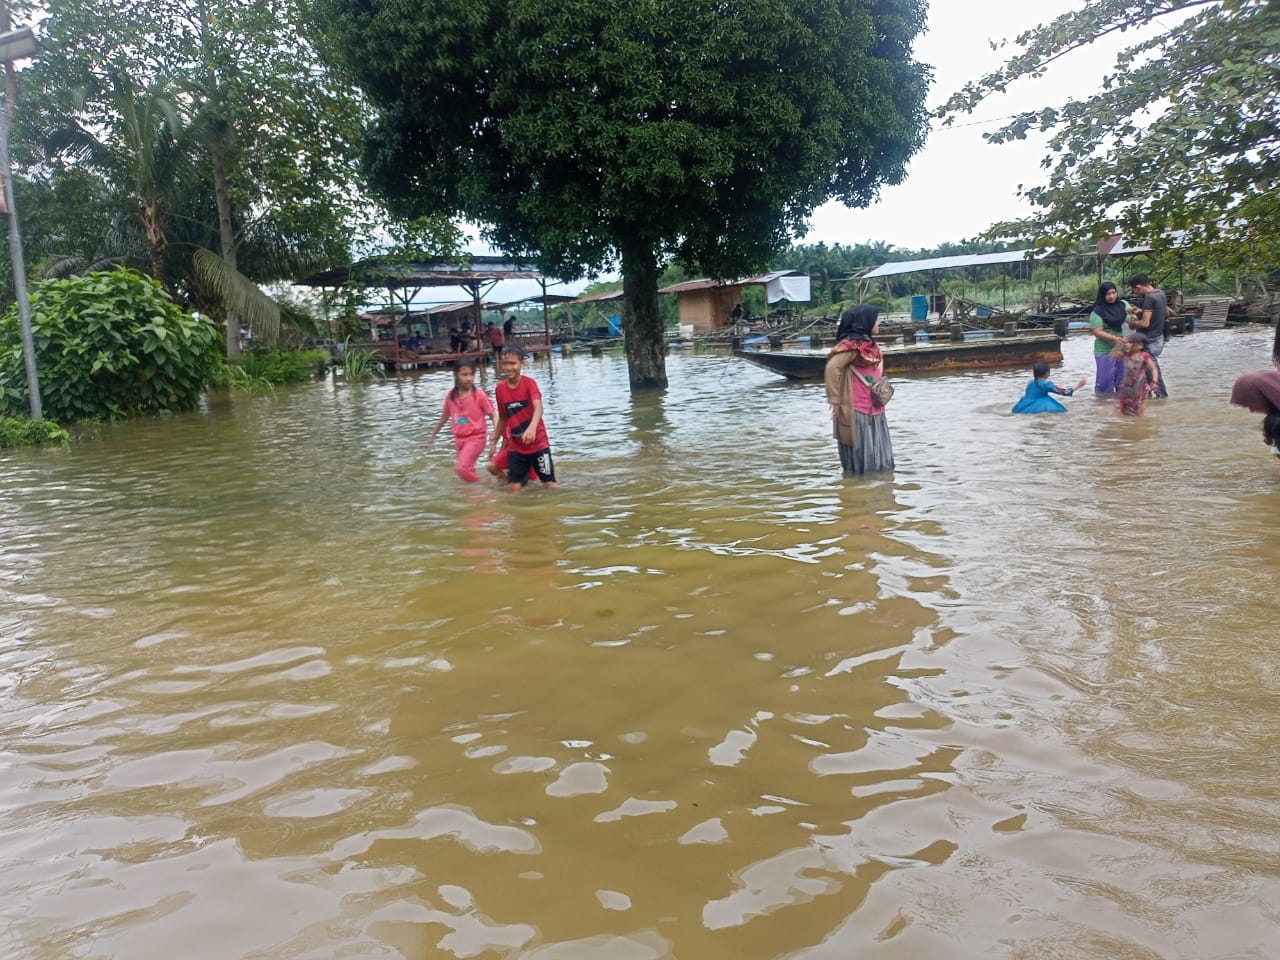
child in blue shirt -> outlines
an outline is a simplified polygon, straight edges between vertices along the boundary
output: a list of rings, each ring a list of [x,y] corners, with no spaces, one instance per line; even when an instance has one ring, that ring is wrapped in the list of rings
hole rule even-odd
[[[1065,396],[1073,396],[1075,391],[1083,386],[1086,381],[1082,378],[1071,388],[1059,388],[1049,378],[1049,364],[1043,361],[1037,361],[1033,367],[1033,380],[1027,386],[1023,398],[1011,409],[1014,414],[1050,413],[1065,412],[1066,408],[1054,398],[1054,394]]]

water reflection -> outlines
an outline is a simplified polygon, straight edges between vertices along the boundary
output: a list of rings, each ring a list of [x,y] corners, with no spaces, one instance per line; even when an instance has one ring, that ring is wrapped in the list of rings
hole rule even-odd
[[[185,957],[482,956],[523,957],[1264,957],[1276,936],[1276,683],[1277,473],[1248,419],[1219,398],[1235,371],[1264,362],[1269,333],[1222,331],[1178,340],[1164,357],[1180,391],[1135,423],[1085,401],[1060,418],[1011,418],[1023,371],[904,380],[894,401],[895,477],[841,480],[819,386],[775,383],[764,372],[720,357],[673,358],[669,392],[628,400],[621,360],[583,357],[530,369],[547,394],[548,427],[566,486],[513,498],[487,482],[464,488],[422,444],[449,382],[436,374],[360,389],[325,384],[277,396],[216,402],[199,415],[116,425],[65,451],[23,451],[0,458],[0,677],[4,762],[0,767],[1,943],[10,957],[168,957],[178,942]],[[1091,362],[1088,343],[1070,342],[1065,380]]]

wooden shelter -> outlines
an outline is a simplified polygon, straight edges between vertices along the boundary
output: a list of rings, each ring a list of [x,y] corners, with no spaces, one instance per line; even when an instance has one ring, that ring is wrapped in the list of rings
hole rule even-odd
[[[535,266],[500,256],[480,256],[464,255],[455,259],[438,258],[425,261],[399,261],[372,259],[319,272],[294,282],[299,285],[322,289],[336,289],[353,285],[387,290],[392,303],[402,307],[406,318],[411,318],[415,301],[424,289],[436,287],[461,287],[471,294],[470,316],[477,331],[482,327],[483,295],[503,280],[536,280],[546,295],[547,281]],[[392,324],[395,353],[400,354],[398,324]],[[432,339],[440,337],[435,322],[427,310]],[[465,300],[453,313],[460,321],[468,309]],[[530,349],[549,349],[549,330],[546,345],[529,345]]]
[[[742,292],[745,287],[760,286],[765,287],[766,317],[768,303],[789,300],[804,302],[809,299],[809,278],[792,269],[729,281],[701,279],[674,284],[659,290],[659,294],[674,294],[677,298],[679,323],[693,328],[694,333],[704,333],[727,326],[735,307],[742,303]]]

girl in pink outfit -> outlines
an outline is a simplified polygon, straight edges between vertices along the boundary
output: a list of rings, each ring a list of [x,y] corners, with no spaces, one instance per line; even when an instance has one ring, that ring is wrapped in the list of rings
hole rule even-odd
[[[485,417],[496,423],[494,406],[486,393],[474,386],[476,367],[473,360],[464,359],[457,362],[454,369],[455,387],[447,394],[443,411],[432,432],[428,447],[432,446],[445,421],[451,421],[456,450],[455,470],[465,482],[475,482],[479,480],[476,465],[486,446],[487,432]]]

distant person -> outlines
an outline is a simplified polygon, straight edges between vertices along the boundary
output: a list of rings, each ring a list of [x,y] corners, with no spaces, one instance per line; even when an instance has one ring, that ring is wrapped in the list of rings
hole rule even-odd
[[[1128,416],[1142,416],[1145,410],[1146,401],[1158,388],[1159,372],[1157,363],[1147,350],[1149,341],[1145,333],[1136,330],[1130,332],[1123,342],[1116,347],[1113,355],[1123,362],[1123,377],[1118,393],[1118,408],[1121,414]]]
[[[457,327],[450,327],[448,332],[449,336],[450,351],[454,353],[459,353],[463,352],[465,341]]]
[[[518,350],[508,349],[501,354],[503,380],[496,384],[495,393],[499,418],[495,434],[489,450],[491,459],[499,439],[505,437],[507,445],[508,470],[507,475],[508,489],[514,492],[520,490],[528,483],[531,473],[535,473],[542,484],[548,487],[558,486],[549,442],[543,419],[543,403],[536,382],[522,374],[523,358]]]
[[[1263,416],[1262,431],[1264,441],[1275,456],[1280,458],[1280,368],[1268,371],[1247,373],[1237,378],[1233,386],[1230,402]],[[1277,327],[1277,348],[1280,348],[1280,326]]]
[[[861,474],[894,470],[894,460],[891,440],[883,406],[878,405],[872,392],[873,385],[884,376],[882,352],[874,337],[878,329],[878,308],[870,305],[860,305],[842,313],[837,331],[838,342],[826,361],[825,386],[842,468],[845,474]]]
[[[454,372],[455,384],[446,397],[443,411],[430,436],[428,447],[433,446],[437,436],[446,421],[451,421],[456,451],[455,471],[466,482],[477,482],[479,478],[476,466],[484,450],[487,437],[486,417],[495,421],[495,408],[484,390],[475,387],[476,363],[469,358],[455,362]]]
[[[505,345],[505,336],[502,328],[497,326],[492,320],[487,324],[486,335],[492,352],[495,365],[498,363]]]
[[[1097,296],[1089,317],[1088,325],[1094,337],[1094,356],[1096,368],[1095,393],[1115,393],[1119,388],[1123,374],[1123,361],[1111,356],[1116,347],[1123,339],[1127,306],[1120,296],[1115,283],[1105,282],[1100,285]]]
[[[731,312],[730,317],[730,323],[734,325],[742,323],[745,317],[745,312],[741,303],[737,303]]]
[[[516,322],[516,318],[514,315],[510,315],[505,322],[503,326],[504,340],[510,340],[514,333]]]
[[[1129,325],[1132,330],[1142,332],[1146,338],[1145,352],[1153,359],[1156,369],[1154,382],[1156,386],[1155,396],[1167,397],[1168,393],[1159,365],[1159,358],[1164,348],[1167,337],[1167,321],[1168,307],[1166,294],[1155,287],[1146,274],[1136,274],[1130,278],[1129,282],[1132,293],[1141,299],[1137,306],[1129,308]]]
[[[1073,396],[1074,392],[1085,385],[1086,381],[1083,377],[1073,387],[1065,388],[1056,386],[1050,378],[1050,368],[1048,362],[1038,361],[1033,366],[1033,379],[1027,386],[1023,396],[1012,409],[1012,413],[1019,414],[1054,413],[1066,412],[1066,407],[1053,397],[1054,395]]]

